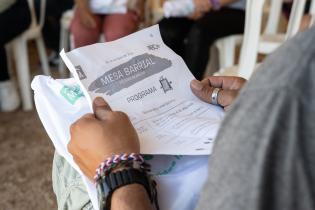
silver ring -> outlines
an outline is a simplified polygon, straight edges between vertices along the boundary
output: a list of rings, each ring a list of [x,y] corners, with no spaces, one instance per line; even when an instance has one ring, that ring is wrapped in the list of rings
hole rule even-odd
[[[211,103],[215,105],[219,105],[218,102],[218,94],[221,89],[219,88],[214,88],[214,89],[211,95]]]

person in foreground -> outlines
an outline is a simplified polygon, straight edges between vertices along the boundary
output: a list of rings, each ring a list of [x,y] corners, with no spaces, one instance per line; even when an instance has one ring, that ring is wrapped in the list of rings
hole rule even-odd
[[[209,209],[214,210],[263,210],[267,209],[306,210],[315,209],[315,80],[315,27],[298,35],[286,43],[266,60],[242,89],[245,80],[233,77],[210,77],[200,82],[194,80],[190,83],[192,91],[202,100],[209,102],[214,86],[222,89],[218,94],[218,102],[221,106],[229,108],[220,128],[210,160],[210,170],[207,182],[204,187],[196,209],[201,210]],[[68,148],[75,161],[86,175],[93,180],[95,170],[104,159],[115,154],[134,153],[138,154],[140,150],[139,142],[137,134],[125,113],[113,111],[103,99],[96,98],[93,105],[94,114],[87,114],[72,125],[71,130],[71,138]],[[144,185],[135,183],[123,186],[114,191],[111,198],[111,209],[130,210],[154,209]],[[111,173],[124,170],[123,166],[115,168]]]

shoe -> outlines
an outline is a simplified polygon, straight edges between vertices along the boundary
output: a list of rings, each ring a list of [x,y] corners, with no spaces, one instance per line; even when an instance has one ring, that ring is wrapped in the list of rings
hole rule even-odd
[[[58,66],[60,61],[59,54],[57,52],[53,51],[52,51],[48,57],[48,61],[50,66],[52,67],[56,67]]]
[[[20,99],[17,91],[15,86],[13,82],[9,80],[2,82],[0,82],[0,111],[5,112],[10,112],[15,110],[19,107],[20,103]]]

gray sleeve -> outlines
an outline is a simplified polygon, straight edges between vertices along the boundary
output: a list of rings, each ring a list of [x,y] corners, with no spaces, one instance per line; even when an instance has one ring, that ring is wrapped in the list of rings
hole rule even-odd
[[[248,83],[225,118],[216,140],[215,146],[209,164],[209,177],[205,185],[196,210],[203,210],[207,209],[216,210],[308,210],[315,209],[315,95],[315,37],[314,28],[288,42],[267,59]]]

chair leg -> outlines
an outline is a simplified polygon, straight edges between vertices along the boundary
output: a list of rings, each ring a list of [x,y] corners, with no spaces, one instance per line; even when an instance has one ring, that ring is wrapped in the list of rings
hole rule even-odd
[[[229,67],[234,65],[235,51],[235,38],[233,37],[226,37],[228,38],[223,38],[223,39],[218,41],[219,59],[219,61],[220,69]]]
[[[49,76],[51,74],[50,71],[49,67],[48,62],[45,46],[42,36],[41,35],[37,38],[36,39],[36,43],[38,52],[42,67],[43,71],[44,74]]]
[[[70,43],[70,48],[71,50],[75,49],[75,47],[74,38],[72,34],[70,33],[69,37]]]
[[[7,60],[8,67],[9,73],[10,73],[12,74],[13,68],[14,70],[13,66],[13,62],[12,64],[13,60],[12,56],[13,54],[13,50],[10,44],[6,46]]]
[[[60,35],[60,43],[59,50],[61,51],[63,48],[66,51],[68,51],[69,47],[69,33],[67,29],[62,25],[61,24]],[[65,77],[66,76],[65,65],[61,58],[60,59],[58,68],[59,72],[59,73],[61,77]]]
[[[210,76],[212,76],[217,70],[218,72],[219,66],[219,57],[218,50],[215,44],[210,47],[210,59],[209,57],[208,62],[205,73],[204,72],[203,78]]]
[[[30,82],[30,74],[28,57],[27,46],[27,40],[22,37],[17,39],[13,42],[13,50],[16,63],[18,81],[20,89],[21,96],[22,98],[23,110],[26,111],[31,110],[33,107],[32,95],[31,91]]]

